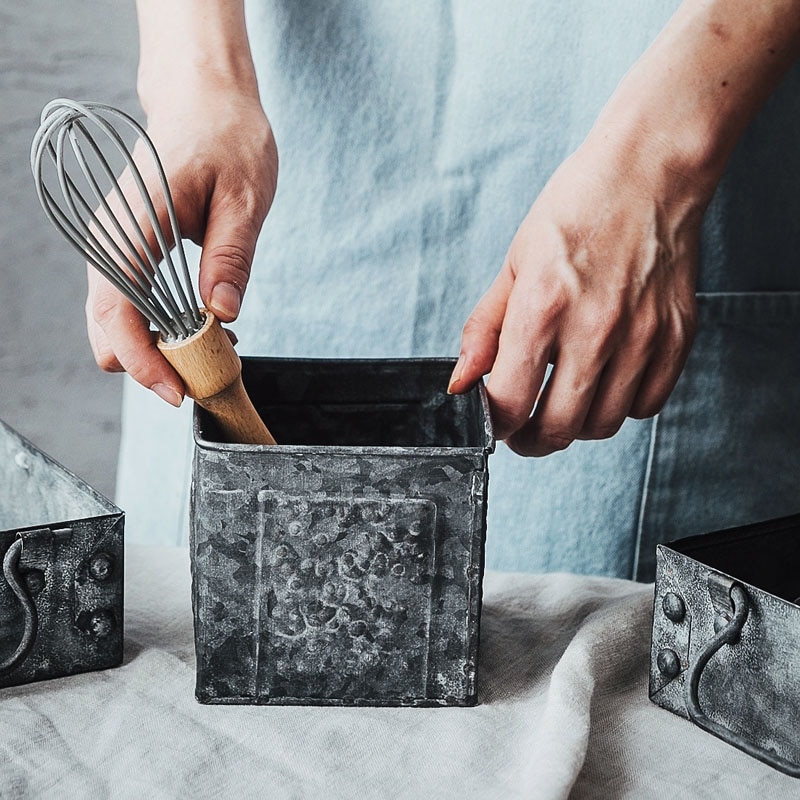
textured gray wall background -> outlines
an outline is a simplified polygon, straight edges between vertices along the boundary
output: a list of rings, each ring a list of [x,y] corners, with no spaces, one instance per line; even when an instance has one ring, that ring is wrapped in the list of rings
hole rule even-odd
[[[66,243],[45,218],[34,192],[29,165],[29,148],[43,104],[58,96],[106,101],[138,114],[136,95],[137,30],[133,0],[0,0],[0,257],[0,418],[106,495],[113,496],[119,435],[122,377],[102,374],[95,365],[86,336],[84,320],[85,274],[79,255]]]

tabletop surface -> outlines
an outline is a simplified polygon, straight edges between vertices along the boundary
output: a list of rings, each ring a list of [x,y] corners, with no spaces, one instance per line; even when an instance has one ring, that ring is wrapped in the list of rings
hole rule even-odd
[[[586,576],[486,574],[479,669],[479,704],[473,708],[357,708],[200,705],[194,698],[194,659],[188,552],[179,548],[128,547],[126,555],[126,646],[124,664],[116,669],[0,690],[0,797],[5,798],[330,798],[706,798],[800,798],[800,783],[769,768],[649,702],[647,684],[653,586]]]

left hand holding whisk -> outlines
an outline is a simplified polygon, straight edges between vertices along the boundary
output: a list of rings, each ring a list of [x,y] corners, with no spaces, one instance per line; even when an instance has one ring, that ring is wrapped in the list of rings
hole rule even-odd
[[[181,233],[203,247],[198,285],[201,302],[223,322],[231,322],[237,317],[249,276],[257,236],[273,201],[277,180],[278,158],[271,127],[261,106],[241,2],[205,3],[201,7],[193,0],[138,0],[140,47],[138,94],[147,119],[147,131],[160,155],[170,185]],[[127,371],[134,379],[174,405],[180,405],[186,387],[158,350],[145,320],[91,268],[86,309],[88,332],[97,363],[106,371]],[[163,208],[157,208],[162,230],[167,234]]]
[[[166,116],[160,111],[151,115],[148,133],[160,154],[171,188],[174,206],[182,233],[202,247],[198,290],[203,303],[223,322],[233,321],[238,315],[260,229],[272,202],[277,178],[277,152],[269,124],[257,100],[204,93],[179,112],[172,107]],[[183,382],[157,349],[147,321],[95,270],[89,267],[86,312],[89,339],[98,365],[106,371],[123,371],[173,405],[180,405],[184,392]],[[139,195],[125,190],[131,179],[127,172],[119,180],[133,206]],[[169,230],[165,208],[157,203],[158,218],[165,233]],[[139,218],[144,216],[144,208],[133,208]]]

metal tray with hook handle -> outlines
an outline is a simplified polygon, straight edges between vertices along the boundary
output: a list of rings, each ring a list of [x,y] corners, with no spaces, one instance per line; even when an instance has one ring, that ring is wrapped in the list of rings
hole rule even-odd
[[[800,777],[800,573],[800,514],[793,516],[689,538],[658,547],[649,690],[651,701],[694,722],[697,726],[790,776]]]
[[[0,420],[0,618],[0,688],[120,665],[123,654],[123,512]]]

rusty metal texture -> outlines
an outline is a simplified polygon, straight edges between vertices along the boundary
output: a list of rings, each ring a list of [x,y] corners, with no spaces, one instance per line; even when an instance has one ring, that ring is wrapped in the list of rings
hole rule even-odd
[[[120,510],[68,471],[56,463],[0,421],[0,560],[4,566],[0,584],[0,688],[116,666],[123,660],[123,538],[124,516]]]
[[[279,446],[232,445],[219,442],[209,416],[196,408],[191,544],[198,700],[209,703],[242,703],[366,705],[467,705],[476,703],[478,638],[486,515],[487,461],[494,444],[482,385],[464,396],[448,396],[445,390],[453,361],[437,359],[361,361],[244,359],[244,382],[254,404],[275,434]]]
[[[658,547],[650,675],[650,698],[660,706],[693,721],[698,726],[786,774],[800,776],[800,686],[800,515],[685,539]]]

